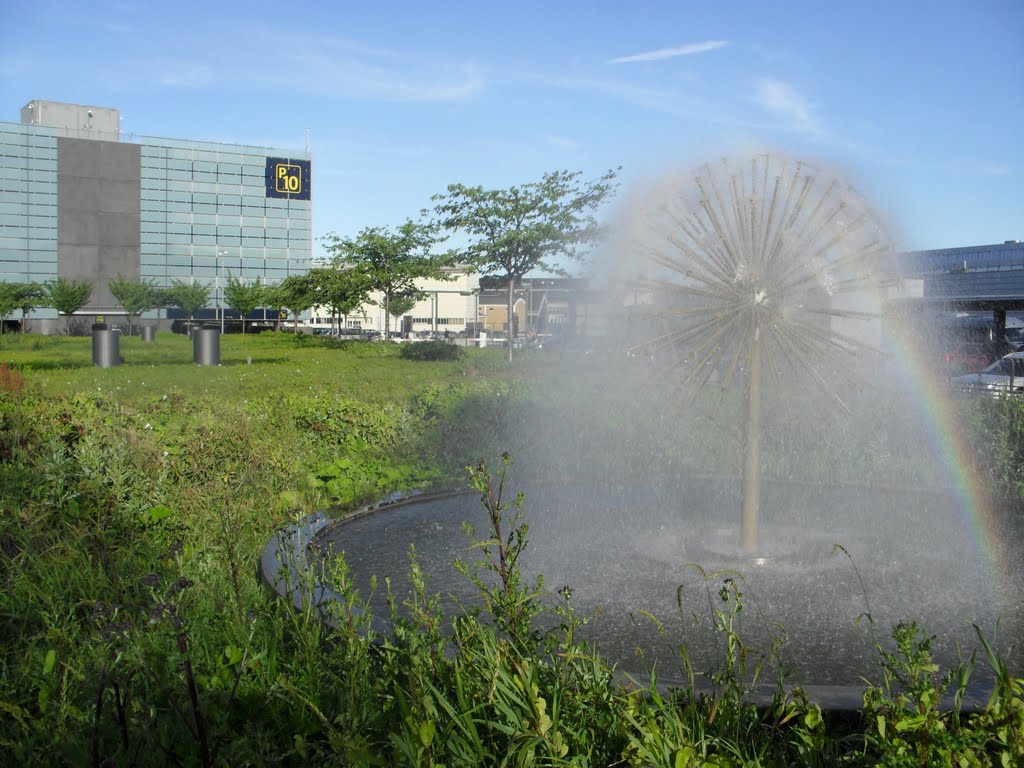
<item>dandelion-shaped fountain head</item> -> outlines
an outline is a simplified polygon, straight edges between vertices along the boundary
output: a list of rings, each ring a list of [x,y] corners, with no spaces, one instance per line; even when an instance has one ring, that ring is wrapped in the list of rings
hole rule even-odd
[[[632,312],[654,319],[657,331],[637,343],[681,371],[681,383],[702,385],[711,382],[725,389],[736,382],[746,383],[746,428],[744,548],[756,548],[756,516],[763,379],[781,384],[794,371],[817,382],[823,390],[834,392],[834,378],[849,376],[846,356],[871,352],[872,344],[851,330],[855,321],[874,319],[863,298],[875,295],[878,262],[893,250],[882,224],[865,199],[847,185],[807,163],[761,153],[741,162],[725,158],[717,164],[705,163],[682,181],[663,188],[664,196],[648,218],[644,240],[635,244],[645,265],[643,287],[653,299]]]

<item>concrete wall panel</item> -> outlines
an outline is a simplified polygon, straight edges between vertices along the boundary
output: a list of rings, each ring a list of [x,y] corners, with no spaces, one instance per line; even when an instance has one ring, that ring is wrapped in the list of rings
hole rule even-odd
[[[99,180],[98,193],[105,202],[104,207],[104,213],[129,214],[139,218],[141,205],[140,194],[140,182],[138,176],[133,180],[114,180],[106,178]]]
[[[58,229],[58,275],[68,279],[85,279],[93,283],[92,297],[85,310],[108,311],[118,306],[107,286],[108,281],[119,274],[129,279],[140,279],[141,154],[139,145],[62,137],[58,141],[58,192],[59,206]]]
[[[94,247],[99,244],[99,223],[98,216],[94,213],[89,211],[62,209],[58,218],[59,224],[58,242],[62,261],[67,245],[88,244]]]

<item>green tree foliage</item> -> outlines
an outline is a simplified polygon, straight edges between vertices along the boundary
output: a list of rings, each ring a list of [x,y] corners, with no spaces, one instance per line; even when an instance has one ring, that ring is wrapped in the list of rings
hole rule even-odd
[[[140,315],[145,311],[155,308],[160,302],[160,290],[153,281],[143,280],[131,280],[119,274],[107,282],[113,296],[125,310],[128,316],[128,335],[132,335],[133,328],[132,317]]]
[[[313,305],[327,307],[331,315],[332,332],[340,317],[357,312],[369,299],[369,294],[372,290],[370,281],[365,274],[358,270],[341,268],[336,265],[330,267],[314,268],[308,273],[314,298]]]
[[[388,311],[391,317],[394,317],[396,320],[411,311],[415,306],[425,295],[420,292],[411,292],[409,293],[397,294],[392,297],[389,303]]]
[[[6,320],[8,315],[18,308],[17,296],[17,292],[18,283],[0,283],[0,332],[3,332],[4,324],[2,321]]]
[[[40,306],[45,299],[45,293],[44,286],[38,283],[32,282],[27,283],[14,283],[13,286],[16,307],[21,309],[22,313],[21,331],[24,333],[27,327],[28,315],[35,307]]]
[[[293,331],[298,334],[298,327],[299,315],[313,306],[315,295],[314,291],[315,285],[312,277],[308,273],[289,275],[276,286],[274,290],[276,298],[273,303],[288,310],[293,315]]]
[[[585,247],[593,243],[600,231],[595,212],[617,188],[616,178],[619,168],[590,181],[582,181],[580,172],[557,171],[544,174],[541,181],[503,189],[487,190],[480,186],[468,187],[462,184],[449,185],[445,194],[434,195],[435,213],[442,228],[468,235],[469,239],[463,260],[485,275],[496,274],[503,276],[508,287],[508,318],[511,337],[515,285],[527,274],[536,269],[564,275],[559,259],[580,259]],[[511,361],[511,343],[508,354]]]
[[[242,332],[245,333],[245,320],[248,315],[263,304],[265,297],[265,288],[257,280],[250,283],[243,282],[229,273],[227,277],[227,282],[224,292],[224,296],[227,306],[240,314],[242,322]]]
[[[46,303],[66,318],[65,331],[70,332],[70,316],[87,304],[91,296],[93,285],[90,281],[59,278],[45,284]]]
[[[180,280],[173,280],[170,288],[165,290],[164,295],[165,306],[172,306],[177,307],[187,314],[190,321],[192,320],[195,312],[208,304],[210,293],[209,285],[201,283],[191,283]]]
[[[415,282],[422,278],[449,279],[446,267],[451,266],[451,259],[432,255],[431,248],[439,242],[436,226],[407,220],[394,231],[388,228],[376,227],[364,229],[353,239],[343,238],[333,232],[322,238],[337,265],[360,272],[367,280],[370,291],[380,291],[385,312],[384,339],[388,338],[390,330],[390,305],[396,296],[415,295],[418,290]]]

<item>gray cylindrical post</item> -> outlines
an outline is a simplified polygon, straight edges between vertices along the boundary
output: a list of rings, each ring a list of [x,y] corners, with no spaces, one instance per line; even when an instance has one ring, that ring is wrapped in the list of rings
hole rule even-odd
[[[220,332],[218,328],[198,328],[193,331],[192,337],[193,343],[194,362],[197,364],[211,366],[220,364]]]
[[[156,329],[152,326],[143,326],[141,329],[141,337],[143,342],[150,342],[154,341],[155,337],[155,333]]]
[[[104,368],[112,367],[120,365],[119,334],[113,330],[97,329],[92,331],[92,358],[94,365]]]

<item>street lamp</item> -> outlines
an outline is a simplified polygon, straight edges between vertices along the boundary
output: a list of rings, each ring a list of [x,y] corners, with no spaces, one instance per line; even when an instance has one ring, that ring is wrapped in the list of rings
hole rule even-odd
[[[221,289],[220,281],[222,260],[229,252],[226,250],[218,250],[217,255],[217,269],[216,284],[218,307],[220,317],[221,335],[225,334],[225,324],[223,300],[223,295]]]

